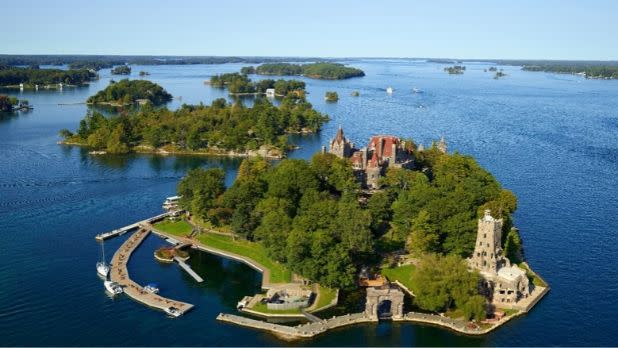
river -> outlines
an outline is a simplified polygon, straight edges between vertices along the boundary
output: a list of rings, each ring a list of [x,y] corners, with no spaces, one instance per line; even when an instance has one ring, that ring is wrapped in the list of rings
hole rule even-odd
[[[487,63],[466,62],[467,71],[458,77],[443,72],[444,65],[410,60],[352,60],[347,62],[366,71],[365,77],[339,81],[305,80],[313,107],[332,116],[319,135],[293,137],[299,147],[290,157],[308,158],[328,142],[340,125],[355,144],[364,145],[372,134],[381,133],[410,137],[427,146],[444,135],[450,150],[472,155],[520,199],[514,222],[520,229],[528,261],[552,286],[551,292],[528,314],[483,337],[470,338],[432,327],[385,322],[342,328],[296,345],[444,346],[463,345],[615,345],[615,310],[618,306],[618,269],[615,264],[618,247],[618,81],[588,80],[575,76],[521,71],[519,67],[503,67],[508,76],[495,81]],[[238,299],[259,289],[259,274],[242,264],[203,253],[189,261],[206,280],[198,285],[175,265],[156,264],[151,253],[164,242],[151,235],[132,257],[128,270],[138,283],[158,282],[162,295],[197,305],[183,318],[170,319],[123,296],[111,300],[105,293],[94,267],[100,254],[94,235],[161,213],[162,199],[175,193],[176,184],[188,170],[199,166],[224,168],[228,185],[234,180],[239,159],[130,155],[110,158],[89,156],[84,149],[56,145],[60,128],[76,129],[87,108],[85,104],[59,105],[82,102],[110,82],[110,69],[101,71],[101,79],[88,87],[58,91],[8,91],[12,95],[28,99],[35,110],[0,117],[0,252],[4,261],[0,265],[0,345],[76,345],[107,346],[226,345],[241,346],[286,345],[269,334],[215,322],[218,312],[233,312]],[[175,109],[182,103],[207,103],[227,93],[203,84],[212,74],[239,71],[241,64],[212,65],[133,66],[133,79],[142,69],[177,98],[168,106]],[[324,103],[323,94],[330,89],[339,92],[339,103]],[[106,242],[108,260],[126,236]],[[389,85],[395,89],[391,96],[384,92]],[[414,86],[424,93],[411,93]],[[358,89],[360,97],[349,95]]]

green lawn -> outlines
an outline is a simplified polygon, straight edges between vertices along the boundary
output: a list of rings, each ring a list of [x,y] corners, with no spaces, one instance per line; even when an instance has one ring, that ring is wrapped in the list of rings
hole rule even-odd
[[[328,305],[334,300],[337,295],[337,289],[333,289],[324,287],[318,285],[319,292],[320,296],[319,295],[318,301],[315,307],[314,311],[316,311],[323,307]]]
[[[527,265],[528,264],[521,262],[523,263],[518,264],[518,266],[525,270],[529,279],[531,279],[533,284],[537,286],[543,287],[547,287],[548,285],[532,271],[531,270]]]
[[[167,219],[155,224],[156,229],[160,230],[164,232],[179,236],[186,236],[192,232],[192,226],[184,220],[172,221]]]
[[[240,239],[234,241],[231,237],[209,233],[203,233],[197,237],[200,242],[207,246],[250,258],[270,270],[270,283],[286,283],[291,281],[291,271],[281,264],[276,262],[268,257],[267,253],[263,246],[257,243],[252,242]]]
[[[254,308],[248,308],[254,311],[263,313],[272,314],[301,314],[301,312],[300,308],[284,310],[272,310],[267,308],[267,305],[260,302],[258,302],[252,307]]]
[[[415,266],[411,264],[392,268],[383,268],[381,271],[382,275],[386,276],[391,282],[397,280],[411,291],[412,291],[412,282],[411,278],[412,272],[415,268]]]

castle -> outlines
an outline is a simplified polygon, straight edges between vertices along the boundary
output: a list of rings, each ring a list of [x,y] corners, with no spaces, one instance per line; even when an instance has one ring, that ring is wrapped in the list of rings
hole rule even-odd
[[[395,136],[389,135],[378,135],[371,137],[368,145],[360,149],[356,149],[351,141],[344,136],[343,129],[340,127],[337,132],[336,136],[330,141],[329,152],[341,158],[346,158],[351,160],[354,169],[362,184],[369,189],[380,189],[379,179],[385,174],[386,169],[390,167],[411,169],[414,165],[414,146],[412,142],[407,142]],[[444,142],[444,152],[446,152],[446,146]]]
[[[483,279],[481,289],[484,294],[488,296],[491,302],[495,305],[501,307],[514,308],[521,299],[527,298],[530,294],[530,285],[526,272],[515,264],[511,265],[510,261],[503,255],[501,243],[503,220],[493,218],[489,210],[485,210],[484,215],[478,222],[478,230],[474,253],[468,260],[470,267],[479,271]]]

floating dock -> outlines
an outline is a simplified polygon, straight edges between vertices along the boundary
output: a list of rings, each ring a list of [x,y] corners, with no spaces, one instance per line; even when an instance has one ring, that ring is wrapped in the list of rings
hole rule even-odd
[[[173,307],[183,314],[192,309],[193,305],[191,304],[169,299],[147,291],[141,286],[130,279],[128,272],[127,265],[133,252],[149,234],[150,230],[141,228],[127,239],[114,255],[110,264],[110,279],[122,286],[126,295],[148,306],[164,311],[169,308]]]
[[[199,283],[203,282],[203,279],[187,264],[181,259],[176,256],[175,255],[174,259],[179,265],[179,266],[183,269],[190,275]]]
[[[147,223],[151,223],[162,219],[168,216],[171,213],[168,212],[161,214],[151,218],[141,221],[132,224],[109,232],[101,233],[95,236],[96,241],[103,241],[110,238],[122,235],[131,230],[138,228],[142,224]]]

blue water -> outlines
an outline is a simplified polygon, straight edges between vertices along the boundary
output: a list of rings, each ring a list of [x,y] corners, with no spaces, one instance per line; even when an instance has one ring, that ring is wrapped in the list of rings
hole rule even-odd
[[[521,230],[529,263],[551,284],[552,290],[529,314],[482,338],[463,337],[438,328],[406,324],[386,323],[348,327],[297,344],[306,345],[511,345],[615,345],[618,294],[617,247],[618,235],[618,81],[585,80],[577,76],[524,72],[517,67],[503,67],[510,76],[496,81],[482,70],[489,65],[468,63],[465,75],[451,76],[442,71],[444,65],[400,60],[356,60],[348,62],[363,69],[368,76],[342,81],[319,81],[306,79],[309,101],[332,118],[319,135],[293,138],[302,147],[290,156],[307,159],[333,136],[339,124],[356,144],[364,144],[372,133],[390,133],[411,138],[426,145],[444,135],[450,150],[472,155],[520,198],[514,221]],[[99,250],[93,235],[160,213],[163,197],[174,194],[177,182],[190,168],[219,166],[226,170],[228,184],[233,181],[239,161],[234,159],[133,155],[111,158],[90,156],[82,149],[57,145],[59,128],[75,129],[87,106],[57,104],[80,102],[107,85],[110,70],[103,70],[101,80],[86,88],[31,92],[8,92],[29,99],[34,111],[0,116],[0,255],[4,256],[0,266],[0,345],[286,345],[269,334],[220,323],[214,319],[219,312],[234,312],[235,301],[258,290],[260,275],[243,264],[196,252],[190,262],[207,281],[198,285],[175,265],[156,264],[151,253],[164,242],[151,235],[131,259],[129,270],[138,283],[158,282],[162,294],[197,305],[187,316],[172,320],[123,296],[110,300],[94,270]],[[152,73],[148,78],[161,84],[177,98],[171,104],[206,102],[227,95],[202,83],[215,73],[239,71],[241,64],[133,67],[133,78],[141,69]],[[329,89],[339,92],[340,102],[327,105],[322,98]],[[109,257],[126,236],[105,243]],[[391,97],[384,92],[389,85],[396,90]],[[412,86],[424,90],[423,94],[411,94]],[[352,90],[359,90],[361,97],[350,97]]]

